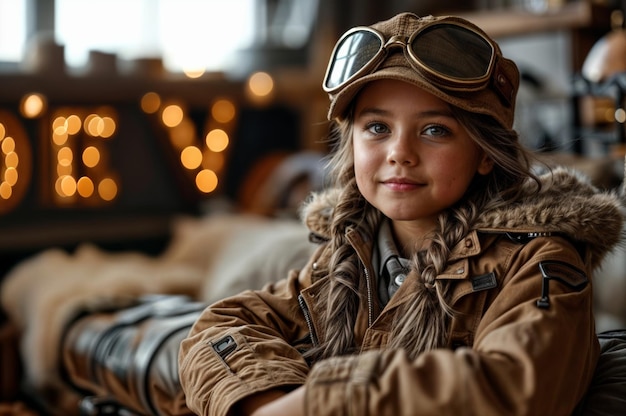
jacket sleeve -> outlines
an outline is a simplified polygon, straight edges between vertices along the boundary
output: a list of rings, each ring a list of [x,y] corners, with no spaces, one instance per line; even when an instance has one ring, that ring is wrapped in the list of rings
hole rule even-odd
[[[286,280],[267,286],[261,291],[247,291],[209,306],[198,319],[181,345],[179,356],[179,373],[188,408],[199,415],[226,416],[234,404],[243,398],[255,393],[276,388],[288,389],[304,384],[309,368],[297,348],[297,343],[307,339],[308,331],[297,302],[297,295],[299,291],[298,275],[294,270]]]
[[[486,306],[476,325],[474,345],[454,349],[438,349],[423,353],[414,360],[410,360],[403,350],[370,350],[356,356],[334,358],[319,362],[312,369],[307,382],[306,403],[308,415],[478,415],[569,415],[584,394],[592,377],[599,351],[593,320],[591,285],[575,289],[555,279],[549,282],[549,308],[538,308],[537,302],[542,290],[542,275],[540,264],[556,261],[568,280],[567,271],[585,270],[582,260],[572,245],[559,238],[538,238],[515,251],[511,252],[501,276],[499,292]]]

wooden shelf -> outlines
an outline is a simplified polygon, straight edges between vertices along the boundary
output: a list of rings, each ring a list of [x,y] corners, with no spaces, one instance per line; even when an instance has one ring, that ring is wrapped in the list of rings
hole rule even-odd
[[[578,1],[567,3],[558,9],[550,10],[544,13],[534,13],[520,9],[503,10],[484,12],[474,12],[461,14],[461,16],[471,21],[483,29],[491,36],[497,38],[512,36],[526,35],[534,33],[549,32],[561,30],[568,30],[583,29],[595,27],[603,27],[608,31],[610,27],[610,12],[606,6],[594,4],[590,1]]]
[[[172,224],[175,214],[165,215],[149,214],[118,216],[108,215],[100,213],[89,218],[73,219],[69,218],[50,220],[33,218],[27,222],[14,225],[3,225],[0,237],[0,253],[4,254],[13,252],[26,251],[33,251],[60,246],[72,246],[86,242],[97,244],[109,244],[139,240],[167,238],[170,234]]]

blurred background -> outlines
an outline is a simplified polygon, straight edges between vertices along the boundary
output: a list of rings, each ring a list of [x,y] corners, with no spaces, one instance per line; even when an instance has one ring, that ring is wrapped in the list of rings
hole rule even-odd
[[[611,155],[623,140],[620,82],[596,91],[626,60],[623,49],[606,70],[606,53],[595,60],[596,79],[581,76],[590,51],[613,32],[622,32],[622,1],[515,0],[433,1],[281,0],[0,0],[0,257],[3,273],[21,259],[48,247],[71,248],[86,240],[111,250],[136,249],[157,254],[169,240],[171,218],[177,214],[204,215],[227,205],[252,209],[259,203],[259,183],[289,156],[305,152],[311,160],[326,153],[327,99],[320,86],[328,57],[337,38],[346,28],[385,19],[402,10],[422,14],[460,13],[481,26],[499,41],[505,54],[517,61],[523,76],[516,124],[525,142],[534,149],[593,157]]]
[[[75,414],[77,392],[65,383],[68,364],[59,360],[60,353],[95,364],[83,348],[95,339],[88,324],[75,325],[77,315],[88,323],[101,310],[111,311],[146,294],[184,294],[206,302],[282,277],[287,267],[302,265],[312,249],[305,228],[297,221],[298,207],[309,192],[324,186],[324,158],[328,153],[327,97],[320,85],[335,41],[348,28],[387,19],[404,10],[422,15],[459,14],[479,25],[499,42],[504,55],[516,61],[522,73],[515,124],[523,142],[549,164],[567,164],[584,171],[599,188],[614,188],[622,181],[624,168],[626,63],[625,0],[294,0],[0,0],[0,296],[0,415]],[[623,248],[610,257],[594,284],[599,330],[626,326],[626,256]],[[75,345],[62,336],[71,328],[85,328]],[[116,371],[126,368],[112,359]],[[125,358],[131,349],[119,349]]]

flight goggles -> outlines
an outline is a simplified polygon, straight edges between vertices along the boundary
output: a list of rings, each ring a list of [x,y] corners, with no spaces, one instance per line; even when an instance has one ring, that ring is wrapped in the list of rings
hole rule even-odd
[[[346,32],[338,41],[332,53],[323,84],[323,89],[331,95],[360,77],[375,72],[393,48],[402,48],[405,56],[411,67],[429,81],[441,88],[456,91],[475,91],[485,88],[491,80],[497,61],[498,48],[495,43],[477,28],[459,19],[447,18],[426,23],[413,32],[407,39],[402,36],[393,36],[388,39],[379,31],[371,27],[356,27]]]

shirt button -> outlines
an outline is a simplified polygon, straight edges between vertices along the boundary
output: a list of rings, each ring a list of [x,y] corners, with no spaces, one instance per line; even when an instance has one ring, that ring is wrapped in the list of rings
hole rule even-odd
[[[404,282],[406,277],[404,274],[399,274],[401,275],[397,275],[394,280],[395,284],[399,286]]]

